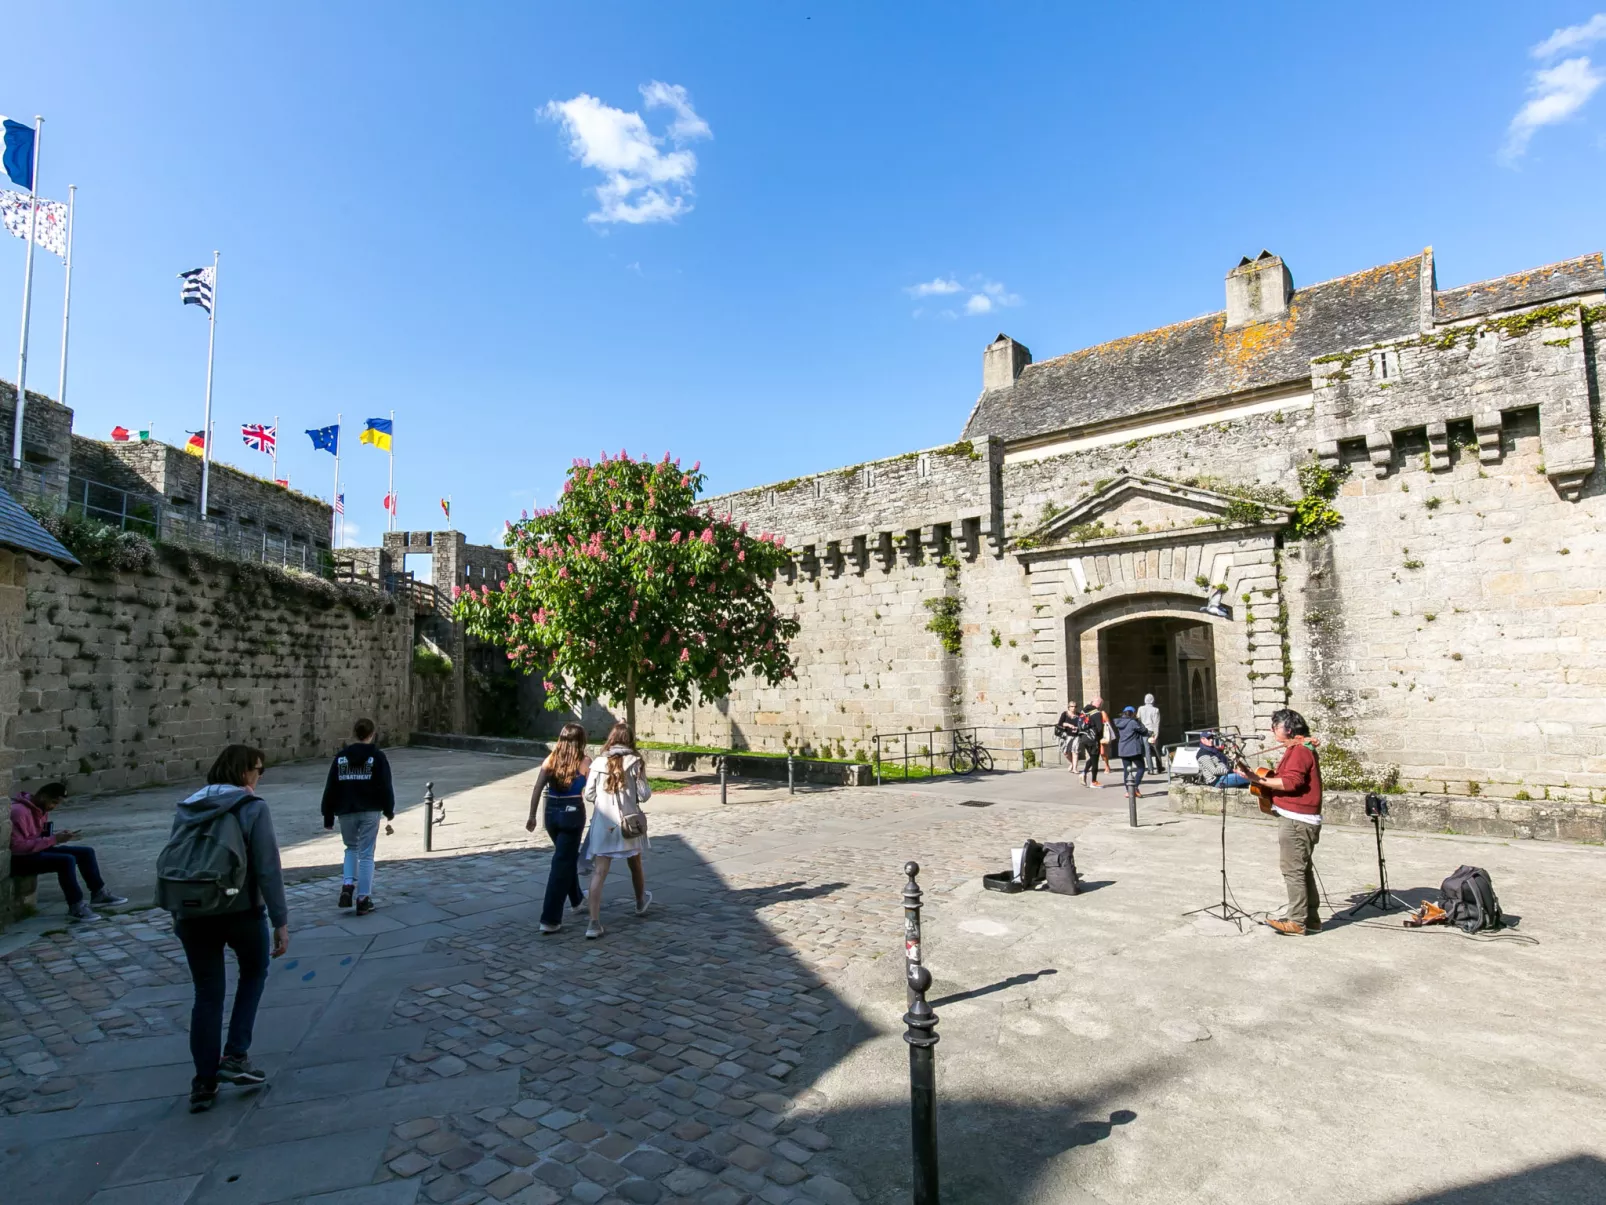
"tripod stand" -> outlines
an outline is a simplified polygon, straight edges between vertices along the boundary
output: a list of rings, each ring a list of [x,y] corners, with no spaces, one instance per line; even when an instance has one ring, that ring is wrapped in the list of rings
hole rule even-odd
[[[1230,900],[1226,864],[1226,841],[1227,795],[1223,789],[1220,824],[1221,899],[1219,903],[1188,911],[1184,915],[1204,914],[1236,925],[1241,934],[1243,930],[1243,921],[1252,919],[1250,914]],[[1242,758],[1242,746],[1234,747],[1224,740],[1223,745],[1232,756],[1232,765]]]
[[[1379,887],[1363,900],[1340,915],[1353,916],[1370,905],[1385,914],[1395,905],[1410,911],[1412,905],[1389,892],[1386,863],[1383,849],[1382,836],[1387,805],[1380,800],[1374,805],[1372,796],[1367,798],[1367,812],[1374,825],[1378,861]]]

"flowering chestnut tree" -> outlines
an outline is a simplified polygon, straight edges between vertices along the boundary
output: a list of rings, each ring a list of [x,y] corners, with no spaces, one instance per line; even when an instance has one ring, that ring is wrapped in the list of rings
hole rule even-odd
[[[796,619],[776,614],[769,583],[790,558],[781,537],[749,530],[695,502],[705,480],[698,463],[687,472],[666,456],[660,463],[633,460],[622,450],[617,458],[573,462],[558,505],[507,524],[508,574],[498,588],[454,587],[454,613],[470,634],[501,646],[516,669],[542,675],[549,710],[576,710],[587,698],[622,700],[633,729],[638,699],[678,710],[690,704],[694,684],[705,697],[724,697],[734,679],[748,672],[774,686],[794,673],[788,643],[800,629]]]

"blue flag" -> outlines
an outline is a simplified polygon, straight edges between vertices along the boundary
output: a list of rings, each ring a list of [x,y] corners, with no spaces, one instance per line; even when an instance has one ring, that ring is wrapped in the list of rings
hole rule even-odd
[[[325,450],[338,456],[338,448],[339,428],[337,424],[315,429],[309,429],[305,432],[310,436],[315,450]]]
[[[32,127],[8,118],[0,117],[4,129],[3,156],[3,168],[12,181],[23,189],[32,190],[34,186],[33,173],[35,142],[35,132]]]

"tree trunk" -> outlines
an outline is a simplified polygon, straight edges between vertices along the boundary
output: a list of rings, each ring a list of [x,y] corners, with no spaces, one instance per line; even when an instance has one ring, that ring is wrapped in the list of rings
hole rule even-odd
[[[626,721],[634,738],[636,731],[636,690],[634,665],[627,670],[627,689],[626,704],[627,710]]]

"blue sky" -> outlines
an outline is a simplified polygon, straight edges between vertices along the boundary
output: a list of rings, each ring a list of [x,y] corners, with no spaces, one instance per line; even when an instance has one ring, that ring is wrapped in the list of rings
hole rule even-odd
[[[1434,247],[1443,287],[1601,249],[1606,174],[1606,4],[1386,4],[1237,6],[1014,4],[859,4],[87,4],[68,1],[13,10],[0,113],[46,117],[41,192],[57,198],[79,185],[70,400],[82,435],[148,423],[172,443],[202,422],[205,316],[179,304],[175,274],[222,252],[215,417],[219,457],[265,474],[268,462],[239,443],[239,423],[281,417],[281,467],[299,488],[328,495],[331,461],[299,432],[345,413],[347,515],[365,543],[384,527],[385,458],[354,440],[361,418],[395,411],[402,526],[439,526],[438,496],[453,495],[455,525],[483,540],[534,499],[550,503],[570,459],[608,449],[700,459],[721,491],[953,440],[978,394],[983,345],[1004,329],[1043,358],[1222,307],[1223,275],[1244,254],[1270,247],[1303,285]],[[60,263],[39,257],[29,385],[54,394],[60,319]],[[24,244],[6,237],[0,245],[0,346],[14,347]]]

